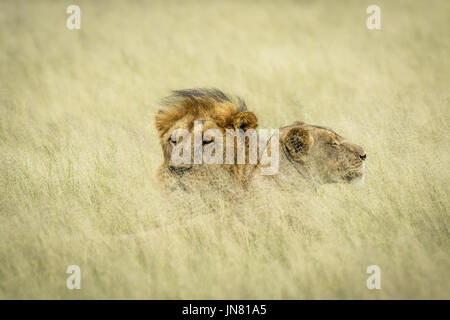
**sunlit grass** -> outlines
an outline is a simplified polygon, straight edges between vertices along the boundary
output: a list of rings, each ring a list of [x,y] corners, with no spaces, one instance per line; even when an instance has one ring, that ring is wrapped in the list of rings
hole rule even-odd
[[[365,27],[367,1],[266,2],[234,1],[116,2],[78,1],[82,11],[81,31],[65,29],[66,7],[71,3],[63,1],[1,1],[0,15],[0,298],[228,298],[349,299],[450,298],[449,185],[450,180],[449,53],[450,8],[448,1],[375,1],[381,8],[382,30],[370,31]],[[216,87],[244,97],[250,109],[258,115],[261,128],[276,128],[297,120],[329,126],[353,142],[364,146],[368,154],[366,184],[361,188],[343,185],[322,186],[317,192],[266,190],[263,197],[254,196],[240,204],[217,201],[215,211],[193,195],[180,207],[160,194],[154,175],[162,157],[153,122],[158,100],[175,88]],[[382,272],[382,290],[366,289],[366,267],[379,264]],[[66,289],[66,267],[73,264],[81,266],[82,290]]]

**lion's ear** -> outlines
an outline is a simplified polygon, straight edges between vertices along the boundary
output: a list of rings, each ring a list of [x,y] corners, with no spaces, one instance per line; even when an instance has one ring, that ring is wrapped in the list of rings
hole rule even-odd
[[[231,121],[233,126],[235,130],[240,129],[244,131],[248,130],[249,129],[255,129],[257,126],[257,118],[255,114],[251,112],[247,111],[243,111],[233,115]]]
[[[310,132],[304,128],[300,127],[294,127],[288,131],[284,138],[283,143],[290,155],[296,160],[300,162],[304,162],[304,156],[308,154],[311,146],[314,142],[314,140]]]

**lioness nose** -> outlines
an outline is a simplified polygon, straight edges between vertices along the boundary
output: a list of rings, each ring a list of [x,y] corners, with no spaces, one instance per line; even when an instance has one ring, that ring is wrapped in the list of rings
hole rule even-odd
[[[366,154],[365,152],[363,155],[359,155],[360,158],[364,161],[365,160],[367,155]]]

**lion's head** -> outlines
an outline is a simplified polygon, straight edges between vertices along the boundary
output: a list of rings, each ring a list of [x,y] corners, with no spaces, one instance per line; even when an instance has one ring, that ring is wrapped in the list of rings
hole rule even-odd
[[[321,184],[326,183],[339,183],[343,182],[352,183],[362,183],[364,180],[364,173],[366,154],[362,147],[348,141],[334,131],[328,128],[320,126],[306,124],[302,122],[296,122],[293,124],[280,129],[280,166],[285,166],[292,167],[301,175],[305,177]]]
[[[159,171],[159,176],[165,183],[170,181],[182,186],[184,182],[195,181],[218,181],[224,178],[230,178],[239,183],[244,183],[246,179],[246,173],[251,171],[246,165],[238,164],[224,164],[224,162],[217,164],[196,163],[194,148],[194,130],[197,124],[201,124],[201,150],[211,149],[214,156],[216,152],[225,152],[226,147],[213,149],[218,140],[218,135],[222,136],[223,145],[234,143],[234,139],[226,139],[226,129],[239,130],[244,131],[256,128],[257,124],[257,118],[253,113],[248,111],[244,101],[239,98],[233,98],[216,89],[188,89],[175,91],[168,97],[163,100],[164,108],[159,111],[155,118],[155,124],[158,131],[164,159]],[[173,160],[173,156],[181,145],[179,144],[189,145],[189,149],[182,150],[179,155],[187,157],[188,163]],[[208,136],[205,132],[214,128],[218,134],[214,136]],[[189,133],[189,137],[177,135],[181,131]],[[225,153],[222,158],[225,159]]]

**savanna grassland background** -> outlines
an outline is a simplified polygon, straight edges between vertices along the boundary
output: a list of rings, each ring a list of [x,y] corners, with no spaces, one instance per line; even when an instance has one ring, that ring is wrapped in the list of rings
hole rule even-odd
[[[450,298],[449,184],[450,140],[449,91],[450,1],[126,1],[0,1],[0,298],[71,298],[197,298],[375,299]],[[181,207],[160,193],[153,173],[163,159],[153,121],[160,99],[174,89],[213,86],[244,97],[250,109],[258,115],[261,128],[276,128],[297,120],[328,126],[367,150],[365,186],[359,188],[346,185],[325,185],[316,192],[267,190],[264,200],[253,198],[238,204],[221,202],[213,209],[189,197]],[[82,275],[81,291],[66,289],[66,267],[74,264],[80,266]],[[382,30],[366,29],[366,8],[373,3],[381,7]],[[375,264],[382,269],[381,291],[366,289],[366,267]],[[81,30],[66,29],[66,9],[71,3],[81,6]]]

